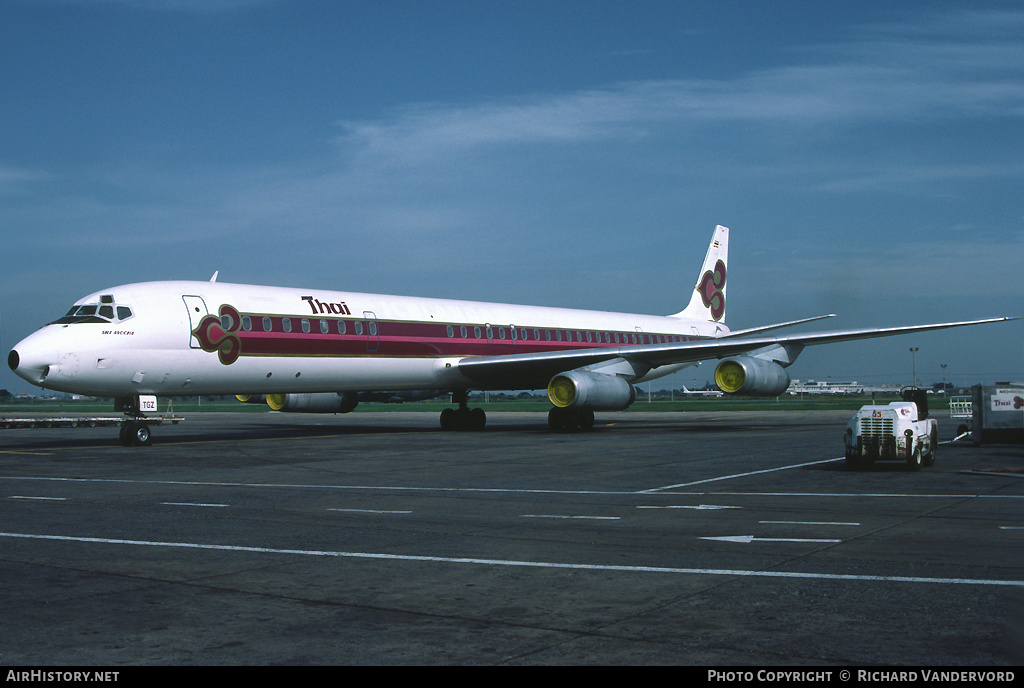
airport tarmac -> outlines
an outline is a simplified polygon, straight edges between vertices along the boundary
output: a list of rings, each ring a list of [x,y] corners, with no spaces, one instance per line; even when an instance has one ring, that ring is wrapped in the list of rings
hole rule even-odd
[[[941,445],[935,465],[915,473],[894,462],[867,472],[846,472],[841,456],[847,412],[814,412],[602,413],[590,434],[553,434],[541,413],[491,414],[484,432],[442,433],[435,412],[320,415],[197,413],[176,426],[155,427],[152,447],[125,448],[112,428],[0,430],[0,665],[594,664],[995,666],[1021,663],[1024,603],[1024,479],[1001,469],[1024,469],[1021,445]],[[949,440],[954,424],[940,417],[940,438]]]

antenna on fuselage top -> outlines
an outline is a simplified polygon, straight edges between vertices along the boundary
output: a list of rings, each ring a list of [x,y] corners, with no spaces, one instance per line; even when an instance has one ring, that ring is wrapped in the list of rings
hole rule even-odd
[[[209,281],[212,283],[212,282],[216,282],[219,271],[215,271]]]

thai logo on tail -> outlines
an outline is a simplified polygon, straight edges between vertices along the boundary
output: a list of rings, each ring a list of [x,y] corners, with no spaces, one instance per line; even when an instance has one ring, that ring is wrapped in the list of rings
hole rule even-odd
[[[725,315],[725,299],[726,267],[724,261],[718,260],[713,270],[706,271],[699,282],[697,289],[701,296],[704,306],[710,309],[711,315],[714,321],[720,321]]]
[[[203,350],[209,352],[216,352],[221,363],[227,365],[234,363],[238,358],[241,352],[241,340],[237,333],[241,325],[241,318],[239,312],[232,306],[225,304],[220,307],[218,316],[208,315],[203,318],[192,333],[199,342]]]

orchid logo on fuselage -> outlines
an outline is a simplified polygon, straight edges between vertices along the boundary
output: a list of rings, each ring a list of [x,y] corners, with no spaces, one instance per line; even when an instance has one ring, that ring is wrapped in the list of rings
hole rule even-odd
[[[225,304],[220,307],[219,316],[209,315],[203,317],[196,328],[192,333],[199,342],[202,349],[208,352],[216,352],[221,363],[225,365],[229,365],[235,362],[241,353],[241,340],[237,333],[241,326],[241,318],[239,312],[232,306]]]
[[[714,321],[719,321],[724,317],[726,302],[725,298],[726,266],[722,260],[718,260],[713,270],[706,271],[699,282],[697,289],[701,296],[704,306],[708,308]]]

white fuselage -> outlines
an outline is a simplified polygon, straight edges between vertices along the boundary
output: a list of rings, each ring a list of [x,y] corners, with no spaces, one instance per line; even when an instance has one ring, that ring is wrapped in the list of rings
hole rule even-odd
[[[11,367],[29,382],[54,390],[100,396],[282,393],[481,388],[458,372],[458,362],[469,357],[590,349],[713,338],[729,332],[723,324],[671,317],[305,289],[282,288],[210,282],[171,281],[122,285],[84,297],[64,318],[47,325],[18,343],[11,355]],[[629,381],[640,382],[677,371],[684,365],[665,365]],[[537,388],[534,380],[519,389]]]

